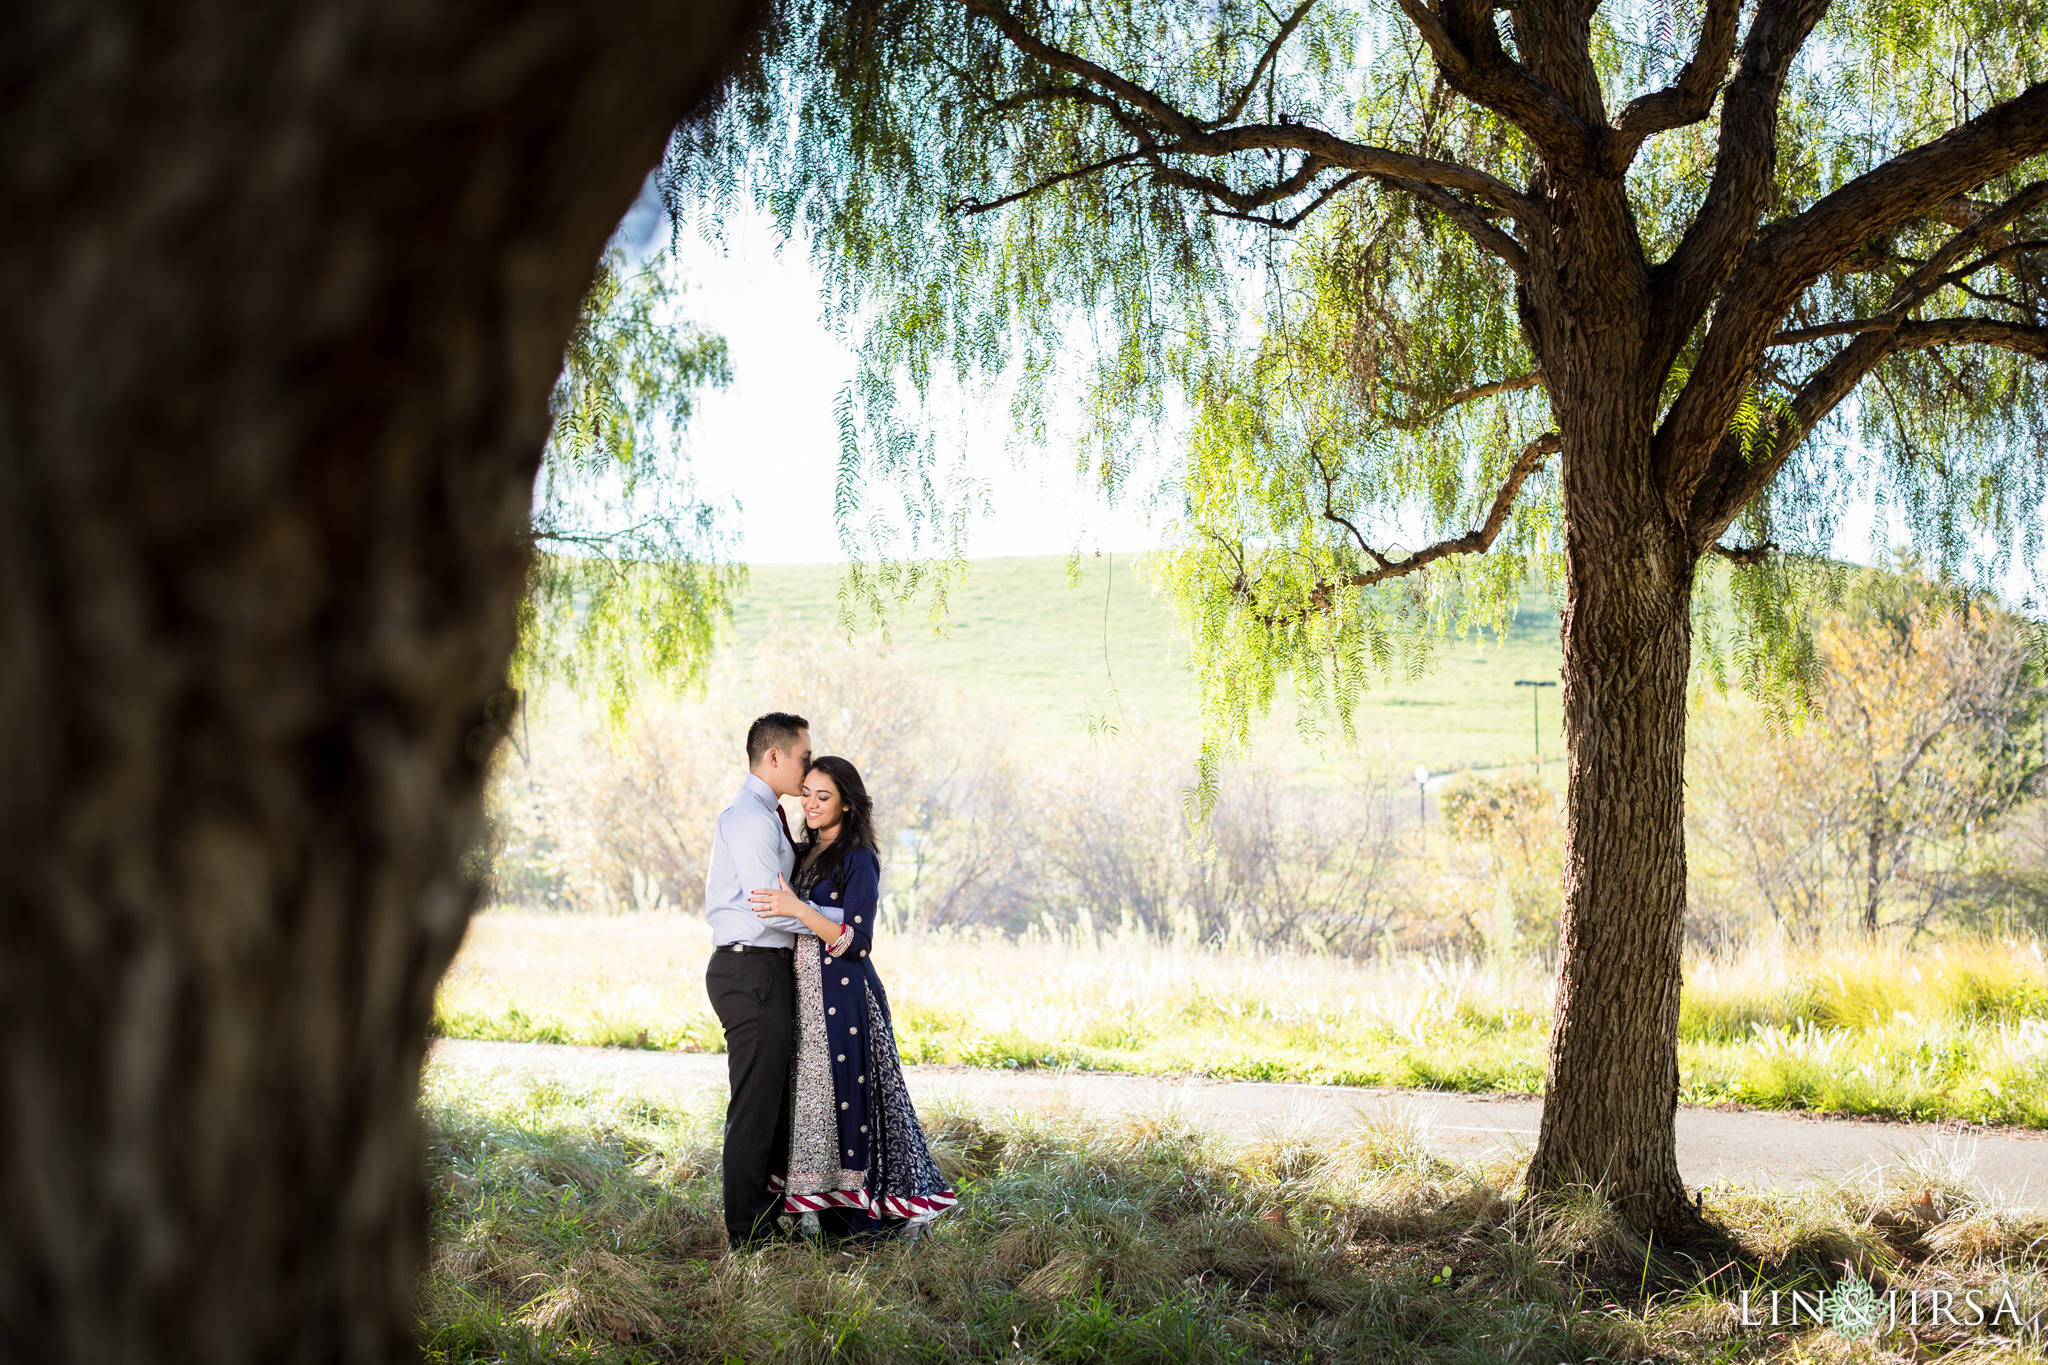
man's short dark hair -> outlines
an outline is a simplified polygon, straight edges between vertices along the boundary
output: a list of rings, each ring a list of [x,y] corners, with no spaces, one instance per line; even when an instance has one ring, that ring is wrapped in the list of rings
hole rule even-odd
[[[805,718],[790,713],[770,712],[754,720],[748,730],[746,748],[749,767],[757,765],[772,747],[794,754],[795,746],[810,724]]]

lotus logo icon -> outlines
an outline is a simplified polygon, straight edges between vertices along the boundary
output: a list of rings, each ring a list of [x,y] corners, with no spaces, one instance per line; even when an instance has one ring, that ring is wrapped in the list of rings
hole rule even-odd
[[[1840,1280],[1829,1298],[1829,1325],[1835,1334],[1845,1339],[1859,1339],[1874,1335],[1884,1314],[1882,1301],[1870,1284],[1852,1271]]]

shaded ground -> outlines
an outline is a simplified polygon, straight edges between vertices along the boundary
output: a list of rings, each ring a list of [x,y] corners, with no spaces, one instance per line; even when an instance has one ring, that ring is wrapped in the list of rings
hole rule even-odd
[[[1023,1109],[1074,1107],[1094,1111],[1178,1110],[1190,1124],[1228,1137],[1333,1135],[1356,1128],[1361,1115],[1403,1114],[1425,1127],[1428,1144],[1461,1161],[1535,1142],[1539,1101],[1444,1093],[1048,1071],[997,1071],[968,1068],[912,1066],[905,1070],[916,1098],[953,1093],[979,1102]],[[1688,1185],[1794,1187],[1874,1177],[1878,1166],[1913,1166],[1973,1184],[1996,1205],[2048,1208],[2048,1135],[1917,1124],[1854,1122],[1772,1112],[1682,1108],[1678,1115],[1678,1158]],[[430,1066],[457,1073],[502,1075],[686,1096],[726,1084],[724,1055],[443,1039],[435,1044]]]

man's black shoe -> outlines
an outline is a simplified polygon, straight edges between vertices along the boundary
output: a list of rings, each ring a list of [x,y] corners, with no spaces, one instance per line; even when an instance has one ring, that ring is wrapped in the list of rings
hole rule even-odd
[[[807,1240],[803,1234],[801,1222],[778,1218],[772,1230],[763,1231],[752,1237],[730,1237],[729,1250],[734,1253],[757,1251],[772,1246]]]

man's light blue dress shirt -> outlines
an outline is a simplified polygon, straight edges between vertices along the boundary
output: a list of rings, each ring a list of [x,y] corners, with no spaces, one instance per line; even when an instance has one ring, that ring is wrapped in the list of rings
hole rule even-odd
[[[718,818],[706,880],[705,906],[714,944],[722,946],[737,942],[766,947],[791,947],[795,935],[804,931],[800,921],[782,917],[763,919],[754,914],[748,897],[753,890],[777,887],[779,878],[790,878],[795,868],[795,852],[778,811],[778,797],[757,775],[749,774],[731,803]]]

